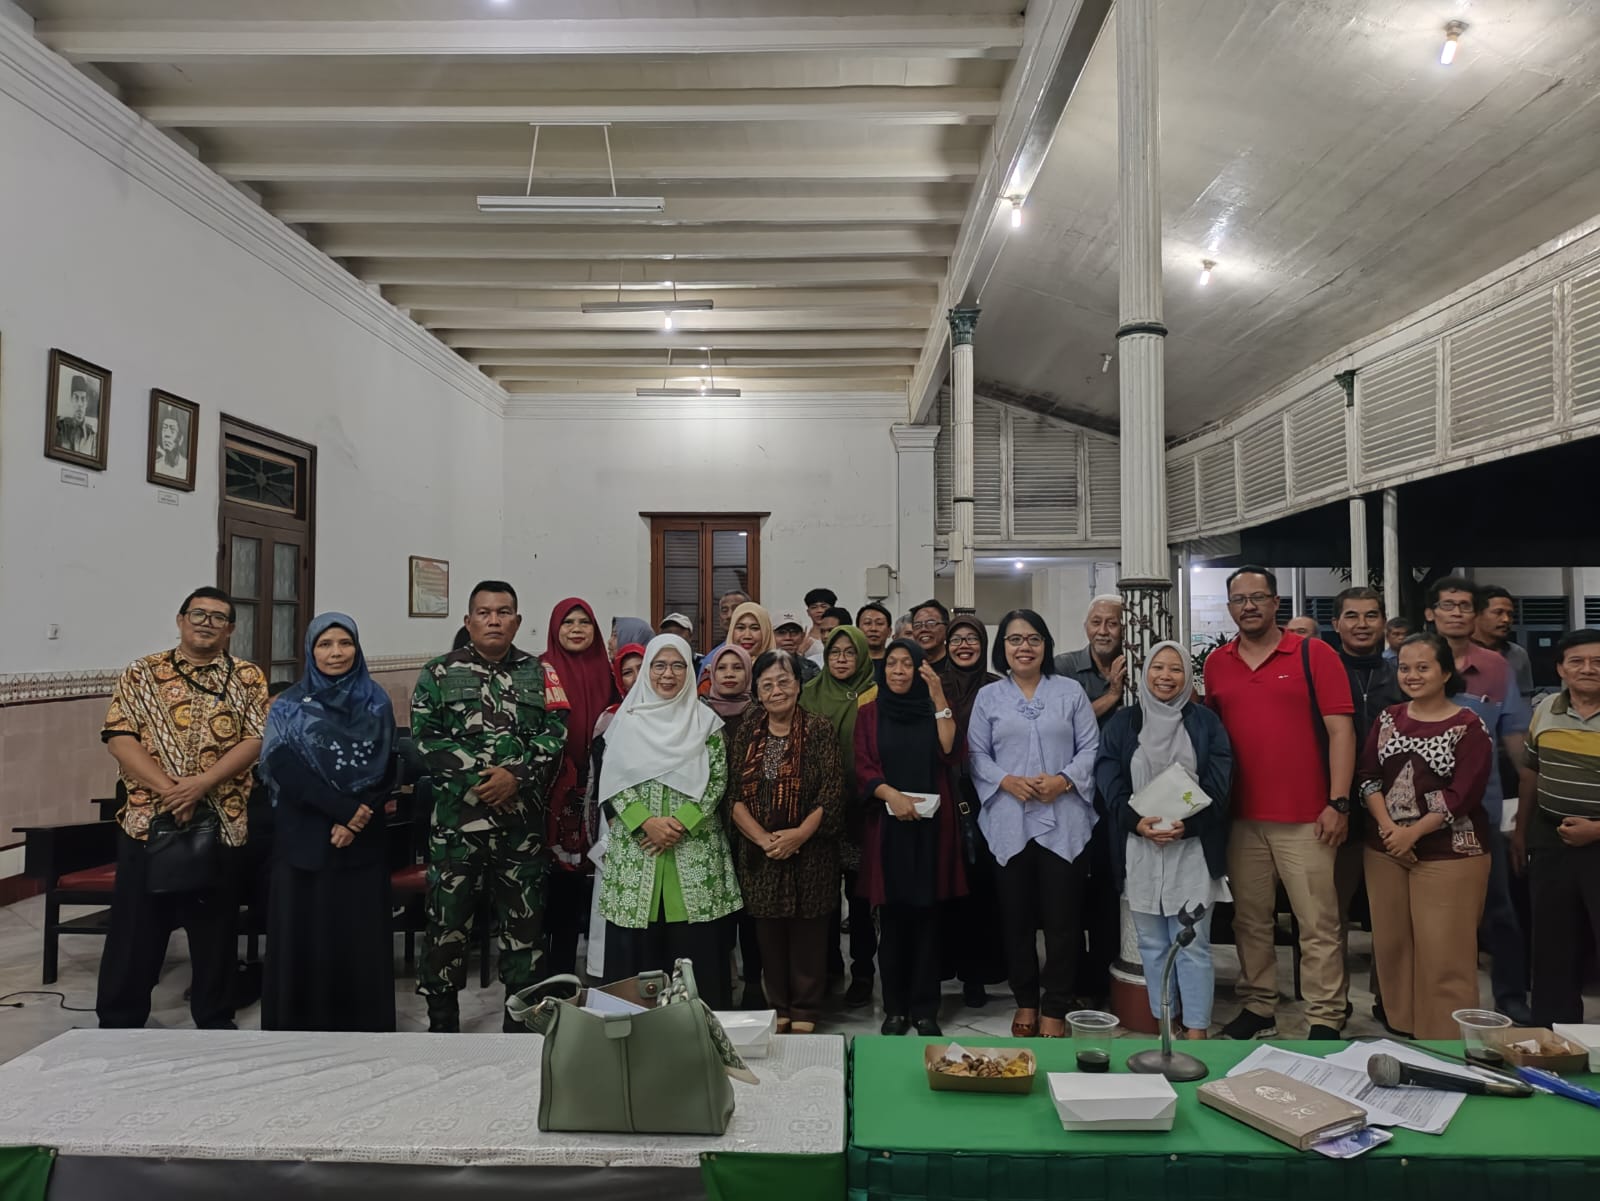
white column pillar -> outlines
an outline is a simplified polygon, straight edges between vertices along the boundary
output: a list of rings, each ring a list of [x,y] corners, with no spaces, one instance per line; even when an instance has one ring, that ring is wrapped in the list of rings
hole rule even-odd
[[[954,612],[975,613],[975,566],[973,558],[974,503],[973,396],[973,335],[980,311],[976,306],[952,308],[948,314],[952,344],[952,365],[951,378],[953,445],[952,531],[950,537],[950,558],[954,568]]]
[[[1156,0],[1120,0],[1116,9],[1120,228],[1118,363],[1121,488],[1121,587],[1124,597],[1130,682],[1135,679],[1151,644],[1171,636],[1171,617],[1166,604],[1170,588],[1164,468],[1164,335],[1161,286],[1160,180]]]
[[[1396,488],[1384,489],[1382,496],[1382,561],[1383,587],[1386,611],[1391,617],[1399,615],[1403,600],[1401,585],[1401,566],[1398,521],[1398,497]]]
[[[932,595],[934,590],[936,512],[935,447],[940,431],[936,425],[895,425],[890,430],[897,456],[896,521],[897,543],[895,613],[903,612],[906,607]]]
[[[1567,621],[1568,630],[1579,630],[1587,627],[1584,569],[1580,567],[1568,567],[1562,568],[1562,585],[1569,602],[1569,611]]]
[[[1184,543],[1178,554],[1176,601],[1176,641],[1184,648],[1185,654],[1190,654],[1192,645],[1192,587],[1193,577],[1192,554],[1189,545]]]
[[[1301,616],[1306,614],[1305,577],[1305,571],[1303,567],[1290,567],[1287,574],[1289,583],[1291,616]]]
[[[1351,497],[1349,504],[1351,575],[1351,587],[1366,587],[1370,578],[1367,532],[1366,501],[1363,496]]]

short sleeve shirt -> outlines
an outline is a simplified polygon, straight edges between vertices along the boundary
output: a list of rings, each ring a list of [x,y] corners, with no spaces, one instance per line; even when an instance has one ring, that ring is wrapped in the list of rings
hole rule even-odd
[[[1253,670],[1241,659],[1237,638],[1208,655],[1204,669],[1206,703],[1221,718],[1234,751],[1233,812],[1238,819],[1288,823],[1315,822],[1331,795],[1325,753],[1313,722],[1310,693],[1302,664],[1302,636],[1284,632],[1277,647]],[[1337,653],[1322,640],[1311,640],[1309,654],[1318,710],[1324,716],[1353,715],[1354,707],[1347,672]]]
[[[1111,683],[1100,671],[1093,658],[1091,647],[1084,648],[1057,656],[1055,663],[1057,673],[1072,679],[1080,685],[1091,702],[1097,701],[1111,690]],[[1101,728],[1124,706],[1120,701],[1098,716],[1097,721]]]
[[[167,650],[138,659],[119,676],[102,730],[102,741],[133,735],[167,774],[175,779],[205,772],[242,741],[262,738],[267,710],[267,680],[255,664],[225,656],[207,664],[190,663],[178,650]],[[221,784],[204,798],[221,816],[224,842],[233,846],[243,845],[247,836],[246,810],[253,782],[252,766]],[[128,800],[117,818],[127,835],[140,840],[147,838],[150,820],[160,809],[158,798],[139,782],[123,775]]]

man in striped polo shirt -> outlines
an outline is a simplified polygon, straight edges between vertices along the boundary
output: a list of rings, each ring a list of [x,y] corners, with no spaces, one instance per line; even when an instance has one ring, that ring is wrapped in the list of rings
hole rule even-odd
[[[1527,761],[1537,776],[1524,773],[1513,845],[1514,860],[1528,863],[1533,915],[1532,1002],[1535,1025],[1583,1021],[1582,977],[1585,949],[1580,942],[1585,916],[1596,946],[1600,950],[1600,630],[1586,629],[1567,634],[1557,646],[1558,670],[1565,688],[1537,706],[1527,737]]]

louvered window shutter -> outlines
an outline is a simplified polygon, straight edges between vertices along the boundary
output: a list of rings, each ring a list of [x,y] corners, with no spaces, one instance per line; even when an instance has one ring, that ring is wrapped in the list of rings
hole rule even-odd
[[[1120,538],[1120,447],[1115,440],[1084,434],[1087,452],[1089,521],[1088,538],[1093,543],[1116,544]]]
[[[1406,467],[1419,465],[1435,457],[1437,449],[1438,366],[1436,348],[1431,345],[1396,356],[1367,368],[1358,375],[1356,410],[1360,475],[1363,480]]]
[[[1546,426],[1555,416],[1554,356],[1555,332],[1553,294],[1546,292],[1498,310],[1494,315],[1448,335],[1448,379],[1449,443],[1454,448]]]
[[[1165,469],[1168,510],[1169,539],[1194,533],[1200,524],[1196,485],[1194,455],[1178,457],[1168,456]]]
[[[939,418],[940,432],[935,447],[934,466],[936,477],[936,533],[948,534],[952,527],[953,436],[951,399],[948,391],[941,391],[939,398]]]
[[[1234,443],[1226,442],[1198,452],[1200,522],[1207,527],[1237,519],[1239,515]]]
[[[1004,472],[1002,442],[1005,413],[1000,406],[977,399],[974,406],[974,537],[979,538],[999,538],[1003,536],[1003,514]]]
[[[1572,282],[1571,291],[1571,322],[1570,355],[1572,396],[1574,413],[1590,416],[1600,411],[1600,271]]]
[[[1080,522],[1079,436],[1076,430],[1031,414],[1012,412],[1012,537],[1019,539],[1041,538],[1073,543],[1081,539]]]
[[[1345,488],[1348,481],[1346,446],[1345,402],[1343,389],[1335,382],[1296,403],[1288,411],[1290,458],[1296,502]]]
[[[1265,417],[1239,434],[1240,468],[1244,519],[1253,522],[1261,515],[1284,507],[1287,503],[1286,457],[1284,435],[1284,417],[1281,413]]]

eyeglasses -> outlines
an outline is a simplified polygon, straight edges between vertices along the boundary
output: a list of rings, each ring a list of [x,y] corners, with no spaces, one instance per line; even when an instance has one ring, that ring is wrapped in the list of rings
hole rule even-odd
[[[1013,648],[1029,647],[1034,649],[1041,648],[1044,644],[1044,639],[1040,635],[1008,635],[1005,639],[1006,645]]]
[[[685,675],[688,670],[688,664],[681,662],[653,662],[650,667],[650,675]]]
[[[757,688],[757,696],[768,697],[783,693],[791,690],[792,682],[786,679],[763,681]]]
[[[1231,595],[1228,599],[1228,604],[1232,607],[1242,607],[1247,604],[1259,608],[1274,598],[1274,594],[1261,592],[1244,595]]]
[[[944,628],[945,622],[937,620],[925,620],[911,622],[911,628],[916,631],[933,630]]]
[[[222,628],[232,624],[229,614],[221,611],[195,609],[191,608],[184,613],[191,625],[198,627]]]
[[[1437,612],[1452,613],[1470,613],[1475,611],[1473,602],[1469,600],[1462,601],[1439,601],[1433,607]]]
[[[830,649],[827,653],[826,657],[831,660],[835,660],[852,659],[856,657],[856,650],[852,647],[845,647],[841,648]]]
[[[966,646],[973,647],[977,647],[981,646],[981,641],[977,636],[971,635],[957,635],[949,639],[947,645],[952,648]]]

